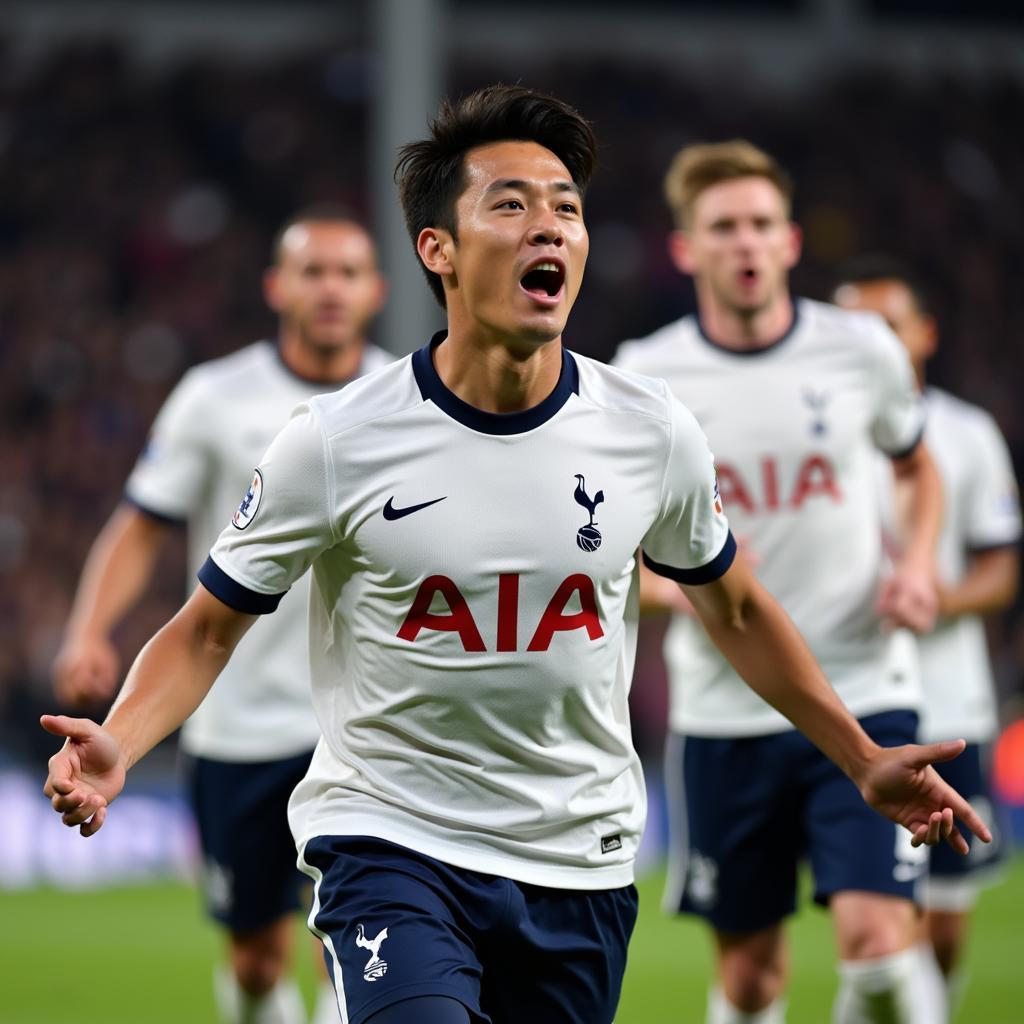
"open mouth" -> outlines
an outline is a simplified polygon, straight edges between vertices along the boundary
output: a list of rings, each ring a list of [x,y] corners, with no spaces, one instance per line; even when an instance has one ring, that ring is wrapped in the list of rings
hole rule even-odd
[[[565,272],[563,267],[553,261],[542,261],[530,268],[520,281],[521,286],[530,296],[542,301],[556,299],[560,293],[565,279]]]
[[[741,283],[749,285],[757,282],[760,276],[757,269],[750,267],[740,269],[739,276]]]

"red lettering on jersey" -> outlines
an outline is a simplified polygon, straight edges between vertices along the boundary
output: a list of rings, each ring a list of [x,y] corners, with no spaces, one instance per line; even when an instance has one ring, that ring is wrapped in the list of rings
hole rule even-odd
[[[497,652],[512,652],[517,650],[518,636],[518,612],[519,574],[500,574],[499,579],[497,624]]]
[[[772,458],[764,458],[761,463],[762,477],[766,510],[776,510],[779,506],[777,462]]]
[[[719,463],[717,469],[719,491],[722,502],[727,511],[731,505],[739,505],[746,513],[750,514],[754,512],[754,503],[738,471],[727,464]]]
[[[483,652],[486,648],[466,600],[454,582],[446,576],[433,575],[426,578],[421,584],[414,599],[413,604],[397,634],[399,638],[413,643],[421,630],[426,629],[459,633],[464,649],[468,652]],[[451,614],[443,615],[429,612],[435,594],[441,594],[448,605]]]
[[[527,651],[547,651],[555,631],[572,631],[584,627],[592,641],[601,638],[604,634],[599,618],[593,582],[586,574],[575,574],[568,577],[559,587],[547,606],[534,635],[528,646]],[[580,595],[581,611],[568,615],[563,614],[566,605],[575,591]]]
[[[800,468],[790,502],[792,508],[798,508],[810,497],[816,495],[827,495],[837,502],[841,502],[842,497],[835,479],[831,463],[823,456],[815,455],[807,458]]]

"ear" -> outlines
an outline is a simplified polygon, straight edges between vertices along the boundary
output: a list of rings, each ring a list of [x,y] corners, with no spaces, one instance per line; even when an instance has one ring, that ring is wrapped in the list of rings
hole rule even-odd
[[[440,228],[424,228],[420,233],[417,239],[416,247],[419,257],[427,269],[443,278],[452,276],[455,272],[452,260],[455,247],[454,240],[449,232]]]
[[[383,308],[389,295],[390,289],[388,281],[382,274],[378,272],[377,277],[377,294],[374,312],[379,313]]]
[[[688,235],[682,229],[676,229],[669,234],[667,242],[667,248],[670,259],[675,268],[685,275],[693,276],[697,270],[693,260]]]
[[[282,308],[282,300],[279,269],[275,266],[271,266],[264,271],[262,279],[262,290],[267,305],[276,313],[280,313]]]
[[[788,226],[789,236],[787,240],[787,247],[785,265],[787,270],[793,269],[798,263],[802,254],[803,236],[802,230],[795,222],[790,222]]]
[[[929,314],[922,317],[923,321],[922,328],[924,336],[924,348],[923,357],[930,360],[935,354],[938,347],[938,324],[936,318]]]

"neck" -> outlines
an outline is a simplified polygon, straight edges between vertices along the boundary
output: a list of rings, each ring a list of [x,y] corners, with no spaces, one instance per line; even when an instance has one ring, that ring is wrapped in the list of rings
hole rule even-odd
[[[717,300],[708,287],[697,284],[697,294],[701,325],[708,337],[721,346],[738,351],[755,350],[769,346],[783,337],[792,325],[794,317],[793,304],[788,292],[783,292],[767,306],[753,311],[738,311],[728,307]]]
[[[495,413],[511,413],[533,408],[550,395],[557,385],[562,367],[561,337],[539,344],[519,342],[497,336],[484,329],[461,329],[450,321],[448,337],[434,352],[434,363],[439,377],[446,387],[465,403],[484,412]]]
[[[326,383],[340,383],[352,379],[359,372],[366,340],[360,337],[336,348],[319,348],[305,341],[298,332],[283,329],[279,337],[279,349],[282,360],[291,371],[301,377]]]

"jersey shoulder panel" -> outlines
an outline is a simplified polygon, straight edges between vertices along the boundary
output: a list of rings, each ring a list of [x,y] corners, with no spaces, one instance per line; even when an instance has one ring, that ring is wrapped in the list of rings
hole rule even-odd
[[[339,391],[317,395],[311,399],[309,404],[321,424],[326,437],[330,439],[370,422],[399,414],[409,409],[423,405],[425,401],[421,393],[412,368],[412,357],[408,356],[387,364],[375,371],[353,381]]]
[[[576,362],[579,374],[579,396],[582,401],[607,411],[641,416],[667,423],[672,417],[671,408],[672,399],[667,385],[664,380],[632,369],[624,369],[616,365],[610,366],[574,353],[573,357]]]
[[[685,342],[692,340],[698,333],[696,318],[691,315],[669,323],[643,338],[626,340],[619,345],[612,359],[613,366],[639,373],[648,373],[656,375],[665,362],[677,355],[679,346]]]
[[[796,302],[801,320],[816,334],[846,342],[856,340],[874,345],[885,344],[894,338],[881,316],[872,312],[846,309],[827,303],[800,297]]]
[[[393,353],[369,342],[364,346],[361,368],[361,375],[368,375],[396,361],[397,357]]]
[[[189,369],[183,376],[180,386],[186,387],[198,396],[208,396],[216,400],[238,393],[247,393],[253,388],[265,389],[268,378],[282,374],[272,342],[260,341],[222,357],[199,364]]]
[[[1002,438],[1001,432],[993,416],[985,409],[949,392],[929,385],[925,392],[926,401],[930,415],[940,416],[948,422],[956,424],[959,429],[969,431],[972,439],[983,440],[993,433]]]

